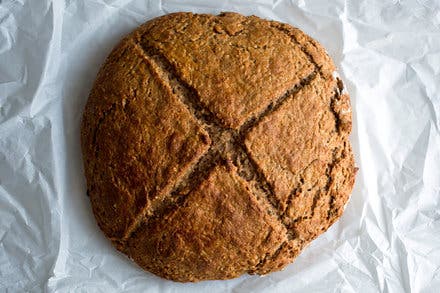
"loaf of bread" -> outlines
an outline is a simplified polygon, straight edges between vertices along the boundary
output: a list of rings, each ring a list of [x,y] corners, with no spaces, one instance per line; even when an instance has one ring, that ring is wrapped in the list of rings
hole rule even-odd
[[[294,259],[309,242],[328,229],[341,215],[353,187],[356,170],[349,140],[351,128],[351,109],[348,95],[343,90],[342,82],[334,76],[334,65],[322,46],[298,29],[286,24],[233,13],[223,13],[217,16],[205,14],[173,13],[148,21],[122,40],[113,50],[99,72],[85,108],[81,131],[81,139],[88,193],[98,225],[115,246],[146,270],[162,277],[180,282],[233,278],[246,273],[265,274],[282,269]]]

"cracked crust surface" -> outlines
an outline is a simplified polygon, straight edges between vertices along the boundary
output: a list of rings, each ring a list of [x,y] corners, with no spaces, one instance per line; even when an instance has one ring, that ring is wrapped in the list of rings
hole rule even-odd
[[[218,165],[212,170],[207,178],[191,192],[183,205],[160,218],[156,218],[143,224],[139,228],[127,242],[126,251],[144,268],[163,277],[179,281],[196,281],[202,276],[207,279],[217,279],[220,273],[223,278],[233,278],[245,273],[260,262],[261,255],[274,253],[278,243],[286,240],[286,233],[276,217],[269,215],[249,191],[244,181],[236,173],[233,166]]]
[[[88,189],[94,212],[103,231],[111,238],[121,238],[142,210],[150,208],[154,199],[170,192],[173,185],[198,159],[209,147],[210,139],[203,127],[180,102],[169,86],[163,82],[155,72],[154,65],[136,51],[133,41],[126,40],[113,52],[97,79],[84,114],[83,130],[84,156],[88,181]]]
[[[207,15],[192,15],[189,22],[186,14],[168,15],[152,21],[141,27],[134,37],[143,47],[154,47],[174,66],[183,80],[197,91],[201,104],[217,116],[227,127],[237,128],[250,117],[257,114],[263,110],[265,106],[276,99],[314,70],[314,66],[306,57],[298,44],[292,44],[290,37],[275,27],[269,26],[267,21],[254,16],[247,17],[237,14],[227,13],[219,16]]]
[[[247,17],[234,13],[224,13],[217,16],[203,14],[175,13],[151,20],[123,39],[110,55],[100,71],[85,108],[81,131],[81,138],[88,192],[98,224],[116,247],[133,259],[143,268],[165,278],[182,282],[233,278],[245,273],[265,274],[281,269],[292,261],[308,243],[322,233],[340,217],[353,187],[356,170],[348,137],[351,130],[351,110],[348,95],[342,93],[342,82],[333,78],[334,65],[321,46],[301,31],[286,24],[263,20],[254,16]]]

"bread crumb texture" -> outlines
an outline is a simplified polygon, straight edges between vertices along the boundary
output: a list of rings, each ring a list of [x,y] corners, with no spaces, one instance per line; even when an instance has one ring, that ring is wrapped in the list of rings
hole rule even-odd
[[[97,223],[116,248],[126,254],[144,269],[164,278],[182,282],[233,278],[246,273],[265,274],[282,269],[294,259],[309,242],[328,229],[341,215],[353,187],[356,170],[348,137],[351,130],[351,111],[349,97],[343,90],[341,81],[333,77],[334,65],[324,49],[315,41],[298,29],[286,24],[233,13],[223,13],[219,15],[174,13],[147,22],[122,40],[113,50],[100,70],[86,105],[81,126],[81,141],[88,192]]]

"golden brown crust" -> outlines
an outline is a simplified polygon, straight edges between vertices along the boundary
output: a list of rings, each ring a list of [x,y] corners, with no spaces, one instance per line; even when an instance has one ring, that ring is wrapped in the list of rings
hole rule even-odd
[[[196,281],[210,279],[228,279],[247,273],[265,274],[282,268],[293,260],[308,243],[324,231],[340,217],[353,187],[356,170],[348,137],[351,130],[351,114],[349,96],[341,93],[342,82],[333,77],[334,64],[319,44],[299,30],[288,25],[232,13],[224,13],[218,16],[175,13],[151,20],[125,38],[112,52],[99,73],[85,109],[81,131],[81,138],[88,192],[98,224],[117,248],[131,257],[142,267],[160,276],[177,281]]]
[[[225,13],[218,16],[208,15],[194,15],[183,13],[156,19],[140,28],[134,37],[145,47],[153,47],[163,54],[165,58],[169,60],[183,80],[197,91],[201,103],[221,120],[225,127],[237,128],[252,116],[257,115],[269,104],[313,72],[314,67],[301,50],[300,46],[291,42],[291,38],[280,30],[271,26],[269,22],[253,16],[247,17],[234,13]]]
[[[123,41],[121,46],[116,49],[117,54],[112,54],[101,71],[86,106],[83,124],[83,145],[90,199],[99,225],[110,238],[121,238],[142,210],[148,209],[153,199],[169,192],[182,175],[188,170],[209,147],[210,141],[207,133],[172,92],[168,85],[163,83],[154,71],[154,65],[136,50],[135,44],[128,39]]]
[[[167,214],[143,224],[133,235],[127,243],[127,254],[146,269],[160,276],[179,281],[197,281],[203,279],[218,279],[233,278],[245,273],[258,264],[262,255],[274,253],[278,244],[286,239],[286,234],[282,225],[277,221],[276,217],[268,215],[251,193],[247,190],[245,182],[231,170],[221,165],[213,169],[205,181],[189,194],[183,205]]]

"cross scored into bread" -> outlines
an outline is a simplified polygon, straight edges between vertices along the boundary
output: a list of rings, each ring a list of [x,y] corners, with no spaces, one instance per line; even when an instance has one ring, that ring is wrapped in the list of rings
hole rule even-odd
[[[89,97],[83,117],[81,137],[88,192],[98,225],[117,248],[145,269],[162,277],[178,281],[192,281],[233,278],[245,273],[264,274],[281,269],[293,260],[308,243],[322,233],[340,217],[353,187],[356,170],[348,137],[351,130],[351,111],[348,94],[342,93],[342,81],[333,77],[334,65],[322,47],[301,31],[286,24],[225,12],[217,16],[186,13],[175,13],[151,20],[123,39],[114,49],[101,69]]]

